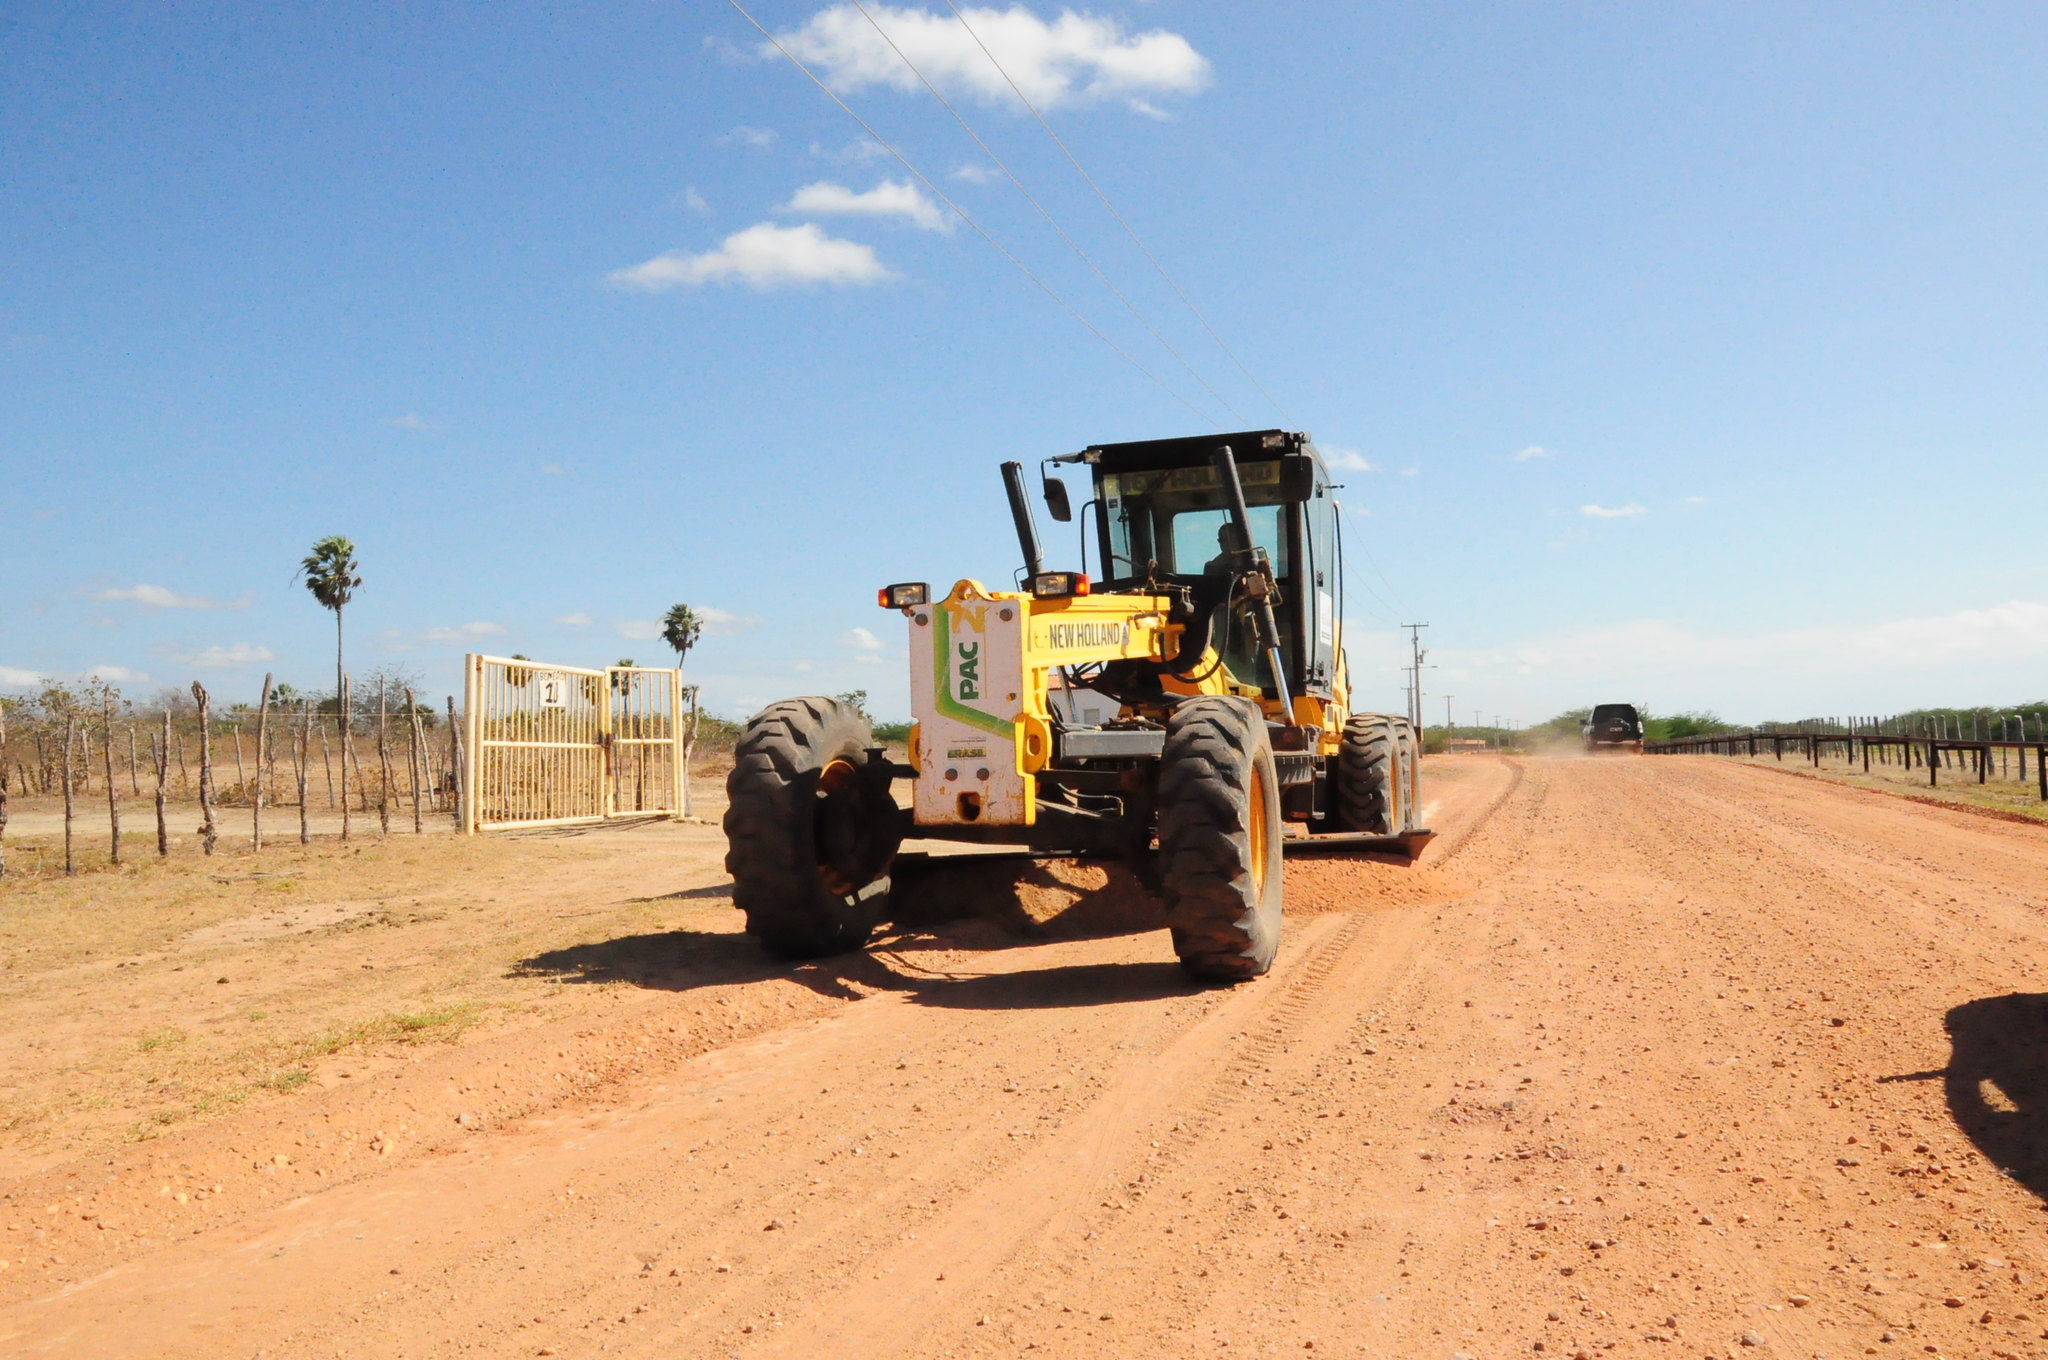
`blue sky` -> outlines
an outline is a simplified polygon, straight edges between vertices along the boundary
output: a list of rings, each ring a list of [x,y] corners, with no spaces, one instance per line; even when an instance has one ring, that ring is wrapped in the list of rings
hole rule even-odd
[[[137,693],[200,676],[219,693],[252,695],[265,669],[305,687],[332,673],[332,622],[290,578],[316,536],[354,537],[368,581],[349,613],[352,670],[403,662],[445,693],[467,647],[576,664],[664,657],[648,623],[678,599],[716,613],[688,669],[729,715],[789,694],[866,687],[887,715],[907,711],[901,620],[872,606],[886,580],[1007,579],[1016,561],[995,466],[1104,442],[1209,428],[1029,283],[724,4],[22,7],[0,24],[0,688],[96,668]],[[1228,409],[1151,339],[847,5],[749,5],[941,190],[1119,346],[1225,428],[1304,427],[1341,460],[1355,545],[1350,647],[1365,704],[1399,707],[1397,621],[1428,619],[1432,693],[1524,722],[1607,697],[1756,718],[2048,695],[2048,571],[2037,510],[2048,498],[2048,13],[2033,5],[1429,5],[1121,3],[962,9],[1274,403],[1206,335],[959,28],[944,3],[867,8]]]

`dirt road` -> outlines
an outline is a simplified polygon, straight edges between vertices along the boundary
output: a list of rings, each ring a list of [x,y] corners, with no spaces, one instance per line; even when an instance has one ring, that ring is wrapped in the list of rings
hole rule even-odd
[[[1232,990],[1191,988],[1157,931],[1062,938],[1061,919],[1090,920],[1087,890],[1040,881],[1026,895],[1050,932],[1032,943],[990,918],[895,936],[865,956],[794,970],[651,939],[553,961],[619,995],[618,1009],[421,1054],[155,1142],[20,1174],[0,1198],[0,1354],[30,1356],[1283,1356],[2048,1356],[2048,1157],[2047,835],[2040,830],[1709,760],[1436,761],[1431,818],[1445,834],[1417,865],[1291,863],[1289,935],[1272,976]],[[718,909],[715,872],[682,893]]]

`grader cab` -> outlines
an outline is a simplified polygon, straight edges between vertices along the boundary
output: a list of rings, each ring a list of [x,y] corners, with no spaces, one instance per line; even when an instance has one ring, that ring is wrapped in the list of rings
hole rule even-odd
[[[1342,516],[1326,466],[1305,434],[1271,431],[1094,446],[1044,461],[1044,500],[1055,522],[1075,520],[1061,466],[1086,469],[1091,493],[1080,509],[1080,562],[1048,571],[1020,463],[1002,467],[1025,566],[1011,590],[960,579],[940,598],[922,581],[883,587],[877,603],[903,615],[909,633],[913,721],[907,763],[892,762],[853,707],[829,698],[798,698],[771,705],[748,723],[728,782],[727,865],[749,931],[783,956],[810,957],[860,948],[887,914],[892,865],[905,838],[1010,845],[1045,855],[1122,857],[1162,897],[1179,959],[1193,975],[1234,982],[1268,970],[1280,936],[1282,846],[1337,845],[1414,855],[1431,834],[1416,827],[1417,740],[1407,718],[1353,711],[1344,649]]]

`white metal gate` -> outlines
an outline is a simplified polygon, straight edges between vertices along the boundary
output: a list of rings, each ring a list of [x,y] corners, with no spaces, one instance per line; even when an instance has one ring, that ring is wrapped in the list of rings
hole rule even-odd
[[[681,815],[683,804],[685,731],[679,670],[644,667],[578,668],[470,653],[466,669],[464,825],[466,832],[600,822],[613,818]]]

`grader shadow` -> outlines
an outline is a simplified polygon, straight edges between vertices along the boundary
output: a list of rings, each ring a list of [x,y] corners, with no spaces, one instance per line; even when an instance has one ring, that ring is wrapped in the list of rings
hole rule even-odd
[[[868,950],[802,963],[777,960],[746,935],[681,927],[548,950],[517,962],[509,975],[577,984],[618,984],[676,992],[786,978],[834,999],[850,1000],[879,991],[911,993],[923,1004],[974,1009],[1059,1008],[1157,999],[1198,989],[1171,963],[1073,965],[964,978],[923,973],[900,957],[909,951],[994,952],[1037,943],[1104,937],[1165,928],[1164,915],[1153,896],[1123,866],[963,856],[912,861],[898,877],[889,921]],[[691,889],[642,901],[730,897],[730,884]]]
[[[2048,994],[2013,994],[1974,1000],[1949,1010],[1945,1022],[1952,1041],[1951,1061],[1943,1075],[1947,1102],[1958,1125],[1989,1160],[2048,1202]]]

